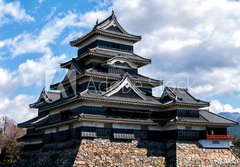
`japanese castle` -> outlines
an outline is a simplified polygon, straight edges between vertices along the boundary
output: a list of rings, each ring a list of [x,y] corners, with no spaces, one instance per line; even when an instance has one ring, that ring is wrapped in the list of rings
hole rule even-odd
[[[61,68],[67,69],[68,71],[62,81],[51,85],[49,91],[42,90],[39,99],[29,107],[38,109],[38,116],[17,126],[27,129],[27,134],[20,139],[32,148],[38,149],[44,144],[67,141],[72,139],[95,138],[101,138],[121,141],[128,140],[151,140],[158,141],[171,140],[198,141],[203,148],[228,148],[230,141],[234,140],[234,136],[227,135],[227,127],[238,125],[238,123],[218,115],[207,110],[209,103],[196,98],[186,88],[165,87],[162,94],[156,97],[152,95],[152,89],[158,86],[163,86],[163,81],[147,77],[138,73],[138,69],[151,63],[151,60],[140,56],[134,53],[133,45],[141,40],[141,36],[134,35],[127,32],[119,23],[113,11],[111,16],[101,22],[96,24],[90,32],[82,37],[70,42],[70,45],[78,49],[77,57],[61,64]]]

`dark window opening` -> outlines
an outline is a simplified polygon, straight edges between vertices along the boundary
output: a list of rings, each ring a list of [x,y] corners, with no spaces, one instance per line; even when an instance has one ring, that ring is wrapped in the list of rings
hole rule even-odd
[[[207,128],[207,134],[210,135],[227,135],[227,128]]]
[[[67,111],[63,111],[65,112],[61,112],[60,116],[61,114],[61,120],[67,120],[69,117],[69,112]]]
[[[128,73],[132,75],[136,75],[138,73],[137,69],[129,69],[114,67],[109,67],[108,69],[108,73],[110,73],[123,74],[127,72]]]
[[[117,110],[119,111],[115,110],[108,110],[107,115],[111,117],[121,118],[125,118],[136,119],[134,118],[142,119],[146,119],[150,117],[150,112],[148,113],[139,112],[135,111],[125,111]]]
[[[117,50],[125,52],[133,52],[133,46],[129,45],[122,44],[116,43],[105,41],[99,40],[97,40],[93,42],[82,48],[78,50],[78,56],[80,56],[84,54],[84,53],[88,51],[88,49],[94,48],[97,47],[109,49]]]
[[[177,112],[177,116],[180,117],[193,117],[198,118],[199,116],[199,111],[197,110],[182,110],[178,109]]]

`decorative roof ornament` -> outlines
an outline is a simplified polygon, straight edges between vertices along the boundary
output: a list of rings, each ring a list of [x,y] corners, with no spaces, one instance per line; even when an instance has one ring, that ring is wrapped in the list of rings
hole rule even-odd
[[[113,65],[118,62],[122,63],[121,64],[125,63],[131,68],[137,69],[137,65],[130,60],[125,58],[124,56],[117,56],[119,57],[114,57],[106,61],[108,62],[105,64],[109,65]]]
[[[98,18],[96,21],[96,25],[98,25]]]

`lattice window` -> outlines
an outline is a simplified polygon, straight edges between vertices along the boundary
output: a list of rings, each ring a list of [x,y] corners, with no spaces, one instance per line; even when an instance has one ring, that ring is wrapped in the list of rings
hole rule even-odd
[[[97,137],[96,132],[87,132],[83,131],[85,132],[81,132],[81,136],[84,137]]]
[[[114,133],[114,138],[117,139],[135,139],[135,138],[134,134],[130,134],[118,133]]]

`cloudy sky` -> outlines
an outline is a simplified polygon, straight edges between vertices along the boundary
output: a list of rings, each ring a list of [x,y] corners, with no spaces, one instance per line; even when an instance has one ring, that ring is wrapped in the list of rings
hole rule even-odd
[[[128,32],[138,35],[142,35],[142,41],[135,45],[135,52],[140,55],[152,59],[152,64],[142,68],[140,72],[145,75],[164,80],[165,85],[187,87],[197,97],[211,102],[210,110],[214,112],[240,112],[240,2],[232,0],[170,0],[166,1],[156,0],[111,0],[50,0],[15,1],[0,0],[0,115],[6,115],[20,122],[24,121],[35,116],[37,111],[28,109],[28,104],[36,101],[43,87],[49,84],[49,76],[56,75],[51,83],[60,80],[65,71],[59,69],[59,64],[76,56],[77,50],[69,45],[69,41],[77,38],[90,31],[97,19],[102,20],[110,15],[113,8],[119,21]],[[162,88],[155,89],[155,95],[160,96]]]

